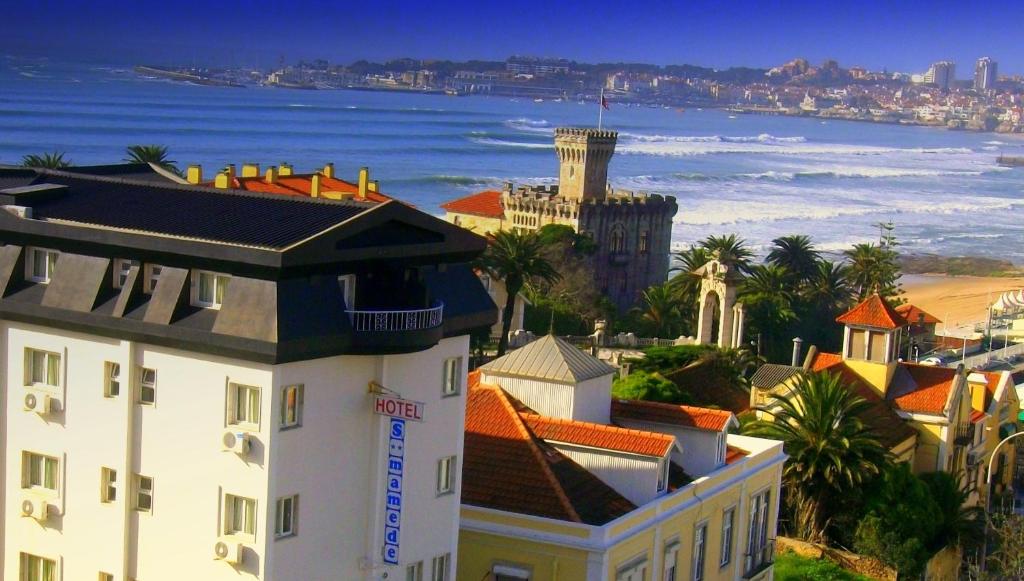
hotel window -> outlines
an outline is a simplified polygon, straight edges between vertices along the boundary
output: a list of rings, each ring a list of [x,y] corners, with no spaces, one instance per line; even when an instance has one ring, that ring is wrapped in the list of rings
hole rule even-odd
[[[282,390],[281,413],[281,420],[280,425],[281,429],[296,427],[300,426],[302,421],[302,410],[304,395],[304,385],[285,386]]]
[[[725,510],[723,514],[722,533],[721,547],[720,566],[723,567],[730,563],[732,555],[734,522],[736,509],[732,507]]]
[[[22,488],[32,489],[56,493],[58,489],[59,460],[57,458],[29,452],[23,452],[23,477]]]
[[[146,294],[151,294],[154,292],[156,284],[160,277],[162,272],[162,265],[150,264],[147,263],[144,268],[144,275],[145,279],[144,292]]]
[[[194,284],[194,298],[193,305],[206,308],[220,308],[223,298],[224,291],[230,279],[230,276],[207,271],[195,271],[196,282]]]
[[[225,514],[224,535],[240,534],[245,535],[255,535],[256,519],[256,503],[255,499],[248,498],[227,494],[225,497]]]
[[[116,485],[117,481],[117,473],[114,469],[103,467],[101,470],[101,502],[106,503],[115,502],[117,494],[117,489]]]
[[[698,524],[695,530],[693,556],[693,568],[692,581],[701,581],[705,578],[704,574],[706,555],[706,551],[707,521]]]
[[[58,353],[26,348],[25,353],[26,376],[25,381],[26,385],[53,387],[59,387],[61,357]]]
[[[459,395],[461,383],[462,358],[460,357],[449,358],[444,360],[443,375],[442,396],[448,396]]]
[[[20,577],[19,581],[57,581],[57,564],[55,560],[48,559],[38,556],[25,553],[20,553]]]
[[[769,491],[766,490],[751,497],[750,512],[750,523],[748,533],[748,561],[746,569],[750,570],[761,564],[766,557],[762,554],[768,540]]]
[[[122,288],[126,282],[132,266],[138,266],[139,262],[131,260],[118,258],[114,260],[113,279],[113,288],[118,289]]]
[[[143,512],[152,512],[153,500],[154,482],[152,477],[136,474],[134,477],[135,498],[134,509]]]
[[[148,368],[139,368],[139,375],[138,403],[144,405],[155,405],[156,378],[156,371]]]
[[[437,495],[452,493],[454,489],[454,473],[456,456],[449,456],[439,459],[437,471]]]
[[[33,247],[28,247],[28,257],[26,261],[26,276],[30,281],[40,283],[49,283],[54,272],[55,266],[59,255],[59,251]]]
[[[449,581],[450,553],[446,553],[433,558],[432,561],[431,571],[432,571],[431,581]]]
[[[255,430],[259,430],[260,412],[260,388],[232,383],[229,386],[228,407],[228,424]]]
[[[293,495],[277,499],[275,526],[275,536],[278,538],[292,536],[297,533],[297,523],[298,495]]]
[[[531,573],[530,569],[522,566],[518,566],[499,564],[495,564],[492,568],[491,574],[494,581],[530,581],[531,577]]]
[[[120,367],[119,363],[111,362],[106,362],[104,366],[105,368],[104,374],[105,378],[104,396],[109,398],[118,396],[120,392]]]
[[[423,581],[423,562],[419,561],[406,567],[406,572],[405,581]]]
[[[677,581],[679,542],[676,540],[666,545],[665,550],[662,581]]]

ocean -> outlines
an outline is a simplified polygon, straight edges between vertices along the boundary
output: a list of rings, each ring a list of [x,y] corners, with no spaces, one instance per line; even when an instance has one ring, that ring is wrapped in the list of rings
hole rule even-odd
[[[368,166],[383,191],[439,216],[441,202],[510,181],[533,184],[554,183],[558,170],[551,140],[555,126],[595,126],[597,104],[488,97],[455,97],[377,92],[205,87],[141,77],[125,68],[0,57],[0,163],[17,164],[23,154],[62,150],[76,165],[120,162],[128,144],[166,144],[180,167],[199,162],[209,175],[228,163],[292,164],[303,172],[333,161],[340,177],[355,180],[359,166]],[[825,251],[837,252],[859,242],[878,241],[880,222],[893,222],[902,251],[997,257],[1024,264],[1024,168],[1008,169],[995,165],[998,154],[1024,155],[1024,136],[955,132],[942,129],[783,117],[734,115],[718,110],[629,107],[613,102],[604,115],[605,128],[619,131],[618,149],[608,172],[614,187],[672,195],[679,201],[672,242],[678,249],[712,234],[737,233],[761,253],[778,235],[807,234]]]

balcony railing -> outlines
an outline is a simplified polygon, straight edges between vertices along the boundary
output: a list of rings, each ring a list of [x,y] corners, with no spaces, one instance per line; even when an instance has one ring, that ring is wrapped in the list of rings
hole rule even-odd
[[[439,327],[443,321],[443,312],[444,304],[438,300],[432,307],[424,309],[408,310],[347,310],[353,329],[358,332],[394,332],[424,330]]]
[[[973,442],[975,434],[974,431],[975,425],[967,422],[961,422],[956,428],[954,440],[954,445],[965,447],[971,445]]]
[[[751,579],[767,569],[774,563],[774,539],[768,539],[762,547],[753,550],[745,555],[743,571],[744,569],[743,579]]]

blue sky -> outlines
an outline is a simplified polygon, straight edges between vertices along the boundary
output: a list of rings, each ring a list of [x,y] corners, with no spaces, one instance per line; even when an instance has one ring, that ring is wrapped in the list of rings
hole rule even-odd
[[[801,56],[816,62],[833,57],[845,66],[857,64],[873,69],[920,71],[934,60],[955,59],[960,79],[970,77],[973,60],[986,54],[1000,62],[1000,73],[1024,73],[1023,2],[876,1],[840,2],[816,1],[645,2],[540,0],[499,2],[480,0],[473,2],[306,0],[279,2],[235,0],[167,0],[159,3],[148,0],[7,0],[0,26],[0,54],[28,54],[130,63],[142,60],[155,63],[202,62],[272,65],[283,55],[288,61],[321,57],[334,62],[401,57],[501,60],[513,53],[558,56],[588,62],[618,61],[693,64],[716,67],[739,65],[767,67]]]

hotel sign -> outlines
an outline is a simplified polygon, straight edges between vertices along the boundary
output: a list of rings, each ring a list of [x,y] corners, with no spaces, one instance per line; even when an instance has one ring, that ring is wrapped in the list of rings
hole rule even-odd
[[[373,411],[377,414],[407,420],[423,422],[424,403],[416,402],[392,396],[381,394],[374,394]]]
[[[405,429],[405,420],[393,417],[390,421],[388,438],[386,487],[385,494],[384,519],[385,523],[384,532],[383,561],[388,564],[395,565],[399,564],[400,535],[402,506],[402,494],[404,471],[404,446],[406,434]]]

